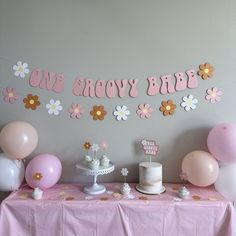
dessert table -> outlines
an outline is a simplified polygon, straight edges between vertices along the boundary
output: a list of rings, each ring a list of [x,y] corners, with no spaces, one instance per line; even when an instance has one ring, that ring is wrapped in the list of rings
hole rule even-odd
[[[130,195],[124,196],[118,193],[122,183],[110,183],[104,184],[106,187],[106,192],[100,195],[89,195],[83,192],[83,184],[59,184],[50,189],[45,190],[42,200],[34,200],[31,196],[33,190],[26,186],[22,186],[18,191],[12,193],[2,202],[0,210],[0,235],[15,236],[72,236],[76,235],[81,236],[139,236],[148,235],[152,236],[156,235],[165,236],[231,236],[236,235],[236,217],[235,210],[231,202],[225,199],[211,187],[204,188],[200,188],[190,185],[186,185],[190,192],[189,198],[185,200],[178,198],[178,190],[181,185],[177,184],[164,184],[166,189],[165,193],[158,195],[149,195],[141,193],[135,190],[135,184],[130,184],[132,189]]]

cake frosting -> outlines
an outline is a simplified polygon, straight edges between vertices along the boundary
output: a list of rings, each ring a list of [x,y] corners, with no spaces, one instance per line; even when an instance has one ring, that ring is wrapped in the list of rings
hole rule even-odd
[[[156,193],[161,192],[162,186],[162,166],[160,163],[154,162],[141,162],[139,165],[139,185],[144,191],[152,193]]]

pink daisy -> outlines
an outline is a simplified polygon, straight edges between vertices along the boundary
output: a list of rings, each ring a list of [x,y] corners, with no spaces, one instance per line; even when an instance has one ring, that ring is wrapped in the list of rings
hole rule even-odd
[[[17,100],[19,99],[19,97],[15,89],[14,88],[6,87],[8,88],[4,88],[2,91],[3,99],[5,102],[8,102],[12,104]]]
[[[222,91],[215,87],[211,88],[213,89],[207,89],[207,96],[206,94],[205,99],[211,102],[212,104],[221,100],[221,96],[223,93]]]
[[[70,115],[70,117],[74,119],[74,118],[78,118],[77,119],[81,118],[84,112],[84,110],[82,106],[83,105],[78,104],[72,104],[68,111],[69,111]]]
[[[138,110],[136,112],[140,117],[142,119],[147,118],[147,119],[151,117],[151,115],[153,112],[154,111],[152,107],[148,104],[141,104],[138,106]]]

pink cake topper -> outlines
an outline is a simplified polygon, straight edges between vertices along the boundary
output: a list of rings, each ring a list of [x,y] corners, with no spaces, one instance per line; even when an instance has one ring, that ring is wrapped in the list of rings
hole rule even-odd
[[[156,156],[158,154],[159,150],[159,145],[157,145],[155,140],[143,140],[141,141],[143,148],[143,152],[144,150],[145,155],[154,156]]]

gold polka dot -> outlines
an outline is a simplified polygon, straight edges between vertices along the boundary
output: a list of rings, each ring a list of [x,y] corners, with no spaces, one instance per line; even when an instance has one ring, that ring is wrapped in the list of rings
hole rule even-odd
[[[71,201],[75,199],[74,197],[67,197],[66,199],[67,201]]]
[[[216,201],[218,199],[214,197],[209,197],[208,200],[212,201]]]
[[[96,113],[99,117],[101,115],[101,111],[97,111]]]
[[[142,200],[147,200],[149,199],[145,196],[140,196],[139,199]]]
[[[200,200],[201,198],[201,197],[197,195],[193,195],[192,198],[194,200]]]
[[[28,194],[30,193],[24,193],[20,194],[19,198],[22,199],[28,199],[30,195]]]
[[[105,196],[103,197],[101,197],[100,200],[103,201],[107,201],[109,198]]]
[[[34,100],[32,98],[29,102],[31,105],[34,104]]]
[[[114,196],[112,197],[118,198],[122,196],[120,193],[116,192],[115,191],[112,195]]]
[[[66,194],[66,192],[61,192],[60,191],[59,196],[65,196]]]

